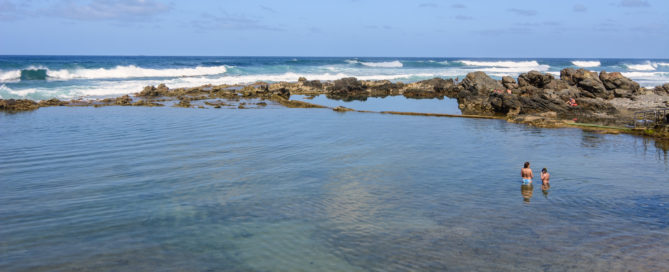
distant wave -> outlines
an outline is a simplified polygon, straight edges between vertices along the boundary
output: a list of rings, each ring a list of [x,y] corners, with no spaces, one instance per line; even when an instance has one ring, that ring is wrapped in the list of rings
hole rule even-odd
[[[542,65],[535,61],[479,61],[459,60],[459,62],[468,66],[492,67],[496,67],[519,68],[529,68],[541,66],[549,66],[547,65]]]
[[[656,70],[657,66],[658,65],[649,61],[644,62],[646,63],[638,64],[624,64],[624,66],[631,70],[638,71],[652,71]]]
[[[601,66],[601,62],[599,61],[572,61],[572,64],[578,67],[597,67]]]
[[[403,66],[402,62],[395,60],[397,61],[379,62],[364,62],[356,60],[346,60],[347,63],[352,64],[358,64],[369,67],[384,68],[399,68],[403,67]]]
[[[514,75],[518,73],[522,73],[527,72],[531,70],[535,70],[544,72],[549,70],[550,66],[548,65],[539,64],[537,61],[478,61],[460,60],[456,62],[466,65],[464,66],[481,67],[476,69],[476,70],[485,72],[490,73],[494,73],[504,75]]]
[[[0,71],[0,82],[13,82],[21,80],[60,80],[83,79],[122,79],[135,78],[158,77],[188,77],[224,74],[227,70],[226,66],[218,66],[204,67],[200,66],[193,68],[180,68],[156,69],[144,68],[131,65],[129,66],[117,66],[113,68],[83,69],[85,68],[75,69],[65,69],[53,70],[42,67],[30,67],[22,70]]]

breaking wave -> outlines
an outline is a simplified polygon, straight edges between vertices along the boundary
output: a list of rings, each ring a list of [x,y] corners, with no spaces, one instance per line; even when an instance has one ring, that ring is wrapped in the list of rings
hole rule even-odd
[[[347,63],[352,64],[359,64],[363,66],[379,68],[399,68],[403,67],[403,63],[399,61],[395,60],[396,61],[378,62],[367,62],[356,60],[346,60]]]
[[[227,66],[216,66],[206,67],[200,66],[192,68],[180,68],[154,69],[138,67],[133,65],[127,66],[117,66],[113,68],[81,69],[65,69],[53,70],[41,67],[30,67],[22,70],[0,71],[0,82],[13,82],[21,80],[60,80],[83,79],[120,79],[137,78],[160,77],[185,77],[202,76],[222,74],[227,71]]]
[[[657,66],[658,65],[649,61],[644,62],[646,63],[638,64],[624,64],[624,66],[631,70],[640,71],[652,71],[656,70]]]
[[[572,63],[574,66],[581,67],[597,67],[601,66],[601,62],[599,61],[580,61],[574,60],[576,61],[572,61]]]
[[[540,64],[536,61],[480,61],[460,60],[456,62],[466,65],[465,66],[479,67],[483,67],[480,69],[476,69],[485,72],[500,73],[521,73],[526,72],[531,70],[546,71],[551,67],[548,65]]]

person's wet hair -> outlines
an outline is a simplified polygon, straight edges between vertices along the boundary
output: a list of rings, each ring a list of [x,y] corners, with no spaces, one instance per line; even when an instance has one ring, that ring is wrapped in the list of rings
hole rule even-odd
[[[530,164],[529,162],[525,162],[524,164],[524,168],[528,168]]]
[[[541,171],[544,173],[548,172],[547,171],[546,167],[545,169],[544,167]]]

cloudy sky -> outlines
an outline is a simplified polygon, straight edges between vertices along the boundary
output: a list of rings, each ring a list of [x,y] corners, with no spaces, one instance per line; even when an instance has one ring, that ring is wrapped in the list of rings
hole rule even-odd
[[[669,58],[669,0],[608,0],[588,1],[520,0],[516,1],[448,0],[405,1],[395,0],[295,0],[277,1],[255,0],[193,0],[187,1],[161,0],[0,0],[0,54],[145,55],[286,56],[391,56],[460,57],[572,57]]]

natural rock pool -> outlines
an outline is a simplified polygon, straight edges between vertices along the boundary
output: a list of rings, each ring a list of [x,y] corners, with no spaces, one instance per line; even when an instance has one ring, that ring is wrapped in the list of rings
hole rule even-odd
[[[495,120],[388,115],[352,112],[340,113],[327,109],[291,109],[276,107],[243,110],[125,107],[53,107],[17,114],[0,114],[0,270],[5,271],[175,271],[443,271],[596,270],[669,271],[669,165],[666,146],[631,135],[602,135],[576,129],[542,129]],[[532,190],[521,190],[519,172],[524,161],[530,161],[536,177],[543,166],[552,174],[550,190],[542,192],[538,177]]]

